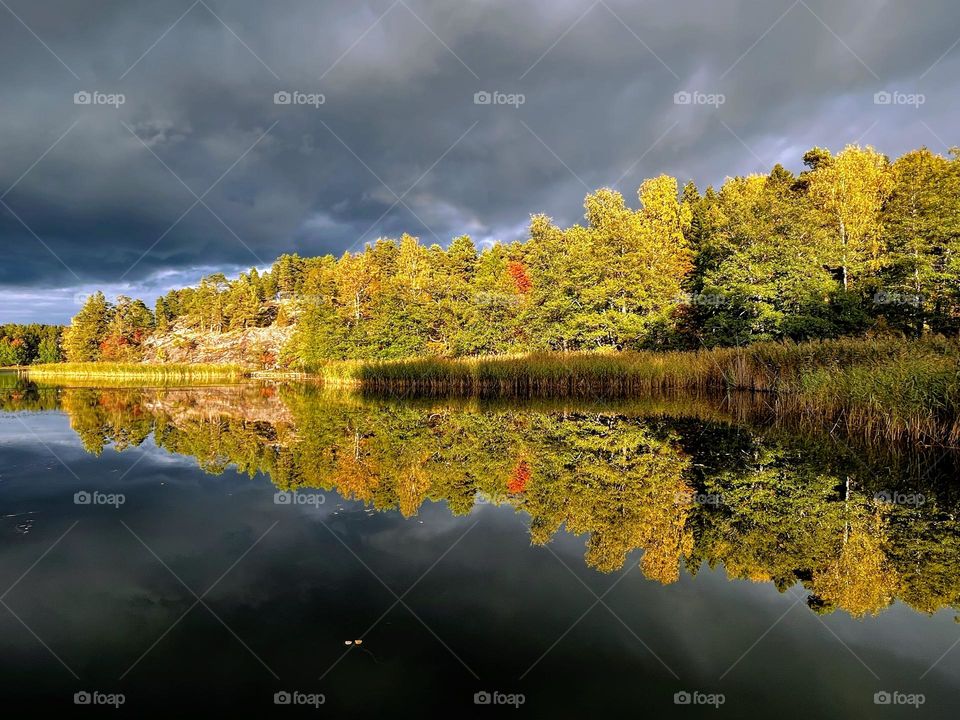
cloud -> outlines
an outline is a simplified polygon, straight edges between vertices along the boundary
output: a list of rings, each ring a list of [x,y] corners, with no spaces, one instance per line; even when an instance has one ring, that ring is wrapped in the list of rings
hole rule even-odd
[[[48,303],[24,309],[15,296],[29,288],[120,287],[149,290],[151,278],[201,267],[225,269],[268,263],[280,252],[335,253],[380,236],[409,232],[434,243],[467,231],[483,239],[519,239],[530,212],[546,212],[563,224],[580,220],[585,189],[617,183],[630,199],[643,178],[665,172],[706,185],[730,175],[766,170],[777,161],[797,170],[803,150],[817,144],[836,148],[858,140],[894,155],[924,144],[941,151],[954,142],[958,8],[946,0],[929,0],[921,10],[906,1],[763,3],[736,0],[560,2],[491,0],[456,4],[434,0],[256,3],[252,1],[188,3],[104,2],[93,7],[60,0],[10,0],[9,7],[49,48],[12,17],[0,26],[5,111],[0,121],[0,237],[4,250],[0,269],[0,317],[64,318]],[[920,108],[876,106],[872,95],[882,89],[924,93],[928,101]],[[524,94],[522,106],[474,104],[477,91]],[[122,105],[74,105],[77,91],[124,94]],[[677,91],[723,94],[720,106],[675,105]],[[274,104],[277,91],[324,94],[323,104]]]

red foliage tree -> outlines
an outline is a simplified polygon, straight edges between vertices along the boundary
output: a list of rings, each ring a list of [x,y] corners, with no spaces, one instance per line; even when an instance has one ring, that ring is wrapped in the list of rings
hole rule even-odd
[[[524,294],[528,293],[532,288],[532,282],[528,276],[526,268],[522,262],[512,261],[507,264],[507,270],[513,281],[516,289],[519,293]]]
[[[525,460],[521,460],[515,467],[508,481],[508,489],[510,493],[518,494],[524,492],[531,475],[531,470],[529,465]]]
[[[99,344],[101,359],[105,361],[119,361],[125,359],[129,342],[123,335],[113,334],[108,336],[103,340]]]
[[[258,359],[262,366],[266,369],[268,369],[275,365],[276,361],[276,356],[272,352],[264,351],[259,354]]]

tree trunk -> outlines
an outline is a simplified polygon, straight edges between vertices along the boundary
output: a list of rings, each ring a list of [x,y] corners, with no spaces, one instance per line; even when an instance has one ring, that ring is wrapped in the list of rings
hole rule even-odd
[[[847,249],[847,245],[848,241],[844,222],[841,217],[839,224],[842,250],[842,275],[844,292],[848,292],[848,272]]]

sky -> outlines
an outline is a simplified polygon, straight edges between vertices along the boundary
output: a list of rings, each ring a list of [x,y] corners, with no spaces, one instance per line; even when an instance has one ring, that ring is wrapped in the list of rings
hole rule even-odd
[[[432,245],[467,233],[479,244],[523,240],[530,214],[544,212],[564,226],[583,220],[583,195],[603,185],[621,190],[633,206],[642,179],[665,173],[704,188],[731,176],[768,171],[776,162],[798,172],[807,148],[870,144],[893,158],[921,145],[943,153],[957,143],[960,54],[960,2],[946,0],[271,0],[0,0],[0,322],[67,322],[92,289],[152,300],[169,289],[195,283],[205,274],[267,267],[280,253],[335,254],[407,232]]]

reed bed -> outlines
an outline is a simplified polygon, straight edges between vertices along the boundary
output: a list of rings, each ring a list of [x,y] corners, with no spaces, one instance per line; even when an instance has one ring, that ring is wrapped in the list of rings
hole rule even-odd
[[[91,362],[93,363],[65,363],[38,365],[31,366],[23,371],[29,379],[52,381],[95,381],[99,384],[103,382],[132,382],[136,384],[151,383],[167,384],[233,382],[245,379],[248,375],[248,371],[238,365],[196,364],[151,364]]]
[[[763,406],[773,408],[777,417],[856,433],[870,439],[960,447],[960,342],[939,337],[914,340],[889,338],[828,340],[805,343],[762,343],[742,348],[723,348],[690,352],[610,352],[540,353],[455,359],[432,357],[385,361],[337,361],[315,368],[313,375],[329,388],[359,388],[363,391],[391,395],[438,397],[593,399],[636,398],[665,393],[757,393]],[[165,365],[87,363],[32,366],[23,371],[32,379],[60,382],[103,384],[206,384],[241,381],[250,377],[250,371],[234,365],[172,364]],[[299,374],[284,379],[304,379]]]
[[[454,359],[422,358],[406,360],[329,363],[318,371],[329,385],[356,385],[375,392],[427,396],[455,395],[488,397],[505,396],[579,398],[626,398],[652,393],[683,391],[714,392],[744,391],[767,394],[781,413],[889,441],[905,440],[927,444],[960,445],[960,343],[939,337],[919,340],[885,339],[844,339],[799,343],[763,343],[741,348],[725,348],[689,352],[551,353]]]

